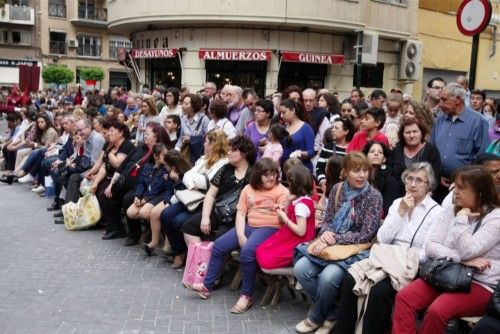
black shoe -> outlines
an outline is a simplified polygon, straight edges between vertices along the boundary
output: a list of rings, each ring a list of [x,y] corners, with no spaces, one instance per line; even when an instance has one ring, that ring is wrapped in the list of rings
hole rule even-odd
[[[10,185],[12,185],[12,184],[14,180],[14,175],[9,175],[5,176],[6,177],[0,179],[0,182],[6,183]]]
[[[61,205],[59,201],[54,201],[47,209],[47,211],[56,211],[61,210]]]
[[[102,237],[103,240],[110,240],[119,238],[123,238],[127,236],[127,233],[123,231],[113,231],[109,232],[106,232]]]
[[[150,248],[147,243],[143,243],[142,246],[143,250],[147,253],[148,256],[152,256],[155,249],[154,248]]]
[[[135,237],[131,237],[129,236],[126,240],[124,244],[124,246],[128,246],[126,247],[137,245],[139,242],[139,238]]]
[[[63,214],[61,210],[60,212],[57,212],[53,214],[53,217],[56,218],[63,218]]]
[[[64,219],[55,219],[54,222],[54,224],[64,224]]]

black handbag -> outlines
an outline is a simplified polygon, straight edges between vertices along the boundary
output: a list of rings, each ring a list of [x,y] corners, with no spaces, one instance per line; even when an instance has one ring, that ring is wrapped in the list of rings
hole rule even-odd
[[[442,259],[428,260],[420,265],[419,272],[420,277],[428,283],[439,290],[446,292],[469,292],[474,272],[474,268],[466,266],[460,263],[453,262],[443,258]]]
[[[500,319],[500,281],[493,293],[490,301],[487,308],[487,312],[488,314],[497,318]]]
[[[419,270],[419,276],[428,283],[439,290],[446,292],[469,292],[470,290],[474,272],[474,268],[463,264],[451,261],[444,258],[440,258],[438,259],[429,259],[421,264]],[[473,230],[472,234],[476,233],[480,226],[481,226],[482,220],[492,209],[488,209],[481,217]]]
[[[234,224],[237,208],[236,209],[239,199],[240,191],[236,191],[229,194],[229,195],[221,199],[215,203],[214,208],[214,213],[218,220],[221,225]]]

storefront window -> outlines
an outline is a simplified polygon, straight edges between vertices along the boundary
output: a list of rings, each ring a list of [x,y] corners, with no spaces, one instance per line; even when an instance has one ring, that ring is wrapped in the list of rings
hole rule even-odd
[[[304,89],[307,88],[312,88],[316,89],[320,88],[324,88],[328,65],[322,64],[294,63],[290,62],[283,62],[280,68],[278,80],[278,85],[280,91],[291,85],[296,85]]]
[[[214,82],[219,90],[226,84],[236,85],[242,87],[243,89],[252,88],[256,91],[259,96],[264,96],[265,92],[265,85],[267,66],[267,61],[229,61],[207,60],[205,61],[206,71],[206,80]]]
[[[178,57],[173,58],[145,59],[146,65],[146,72],[150,74],[149,81],[151,87],[162,85],[165,87],[169,87],[173,86],[179,88],[181,87],[181,75],[182,75],[180,63]]]

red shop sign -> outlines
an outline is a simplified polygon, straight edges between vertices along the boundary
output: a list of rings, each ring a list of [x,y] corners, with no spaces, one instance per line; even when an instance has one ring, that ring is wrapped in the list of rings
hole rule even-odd
[[[130,52],[130,56],[133,58],[172,58],[176,57],[177,53],[177,49],[132,49]]]
[[[220,60],[243,61],[271,61],[271,50],[256,50],[234,49],[199,49],[198,54],[200,59],[209,60]]]
[[[289,62],[301,62],[305,63],[328,64],[344,64],[345,60],[344,55],[326,54],[315,53],[299,52],[292,52],[286,51],[281,53],[282,61]]]

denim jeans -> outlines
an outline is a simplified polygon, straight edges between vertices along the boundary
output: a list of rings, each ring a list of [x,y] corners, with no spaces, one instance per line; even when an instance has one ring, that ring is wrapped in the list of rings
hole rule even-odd
[[[192,214],[187,211],[182,203],[176,203],[164,209],[161,213],[160,218],[162,229],[166,234],[173,251],[174,255],[181,255],[187,252],[187,247],[184,240],[183,233],[181,229],[183,224]]]
[[[22,167],[22,170],[34,177],[37,175],[40,169],[42,160],[44,159],[45,152],[47,151],[47,148],[44,147],[33,150],[30,154]]]
[[[242,285],[240,293],[252,298],[254,291],[257,268],[255,253],[256,248],[278,230],[272,227],[252,227],[247,224],[245,226],[245,234],[247,241],[241,249],[239,258],[241,266],[242,276]],[[222,272],[226,256],[231,252],[239,248],[238,238],[236,232],[236,228],[234,227],[215,241],[207,272],[204,282],[205,287],[209,290],[213,289],[216,281]]]
[[[307,257],[303,257],[294,265],[294,274],[306,293],[313,301],[313,305],[309,312],[308,318],[315,323],[321,325],[326,320],[330,320],[335,311],[336,307],[335,303],[343,280],[347,273],[343,266],[333,263],[326,266],[321,266],[313,262]]]

